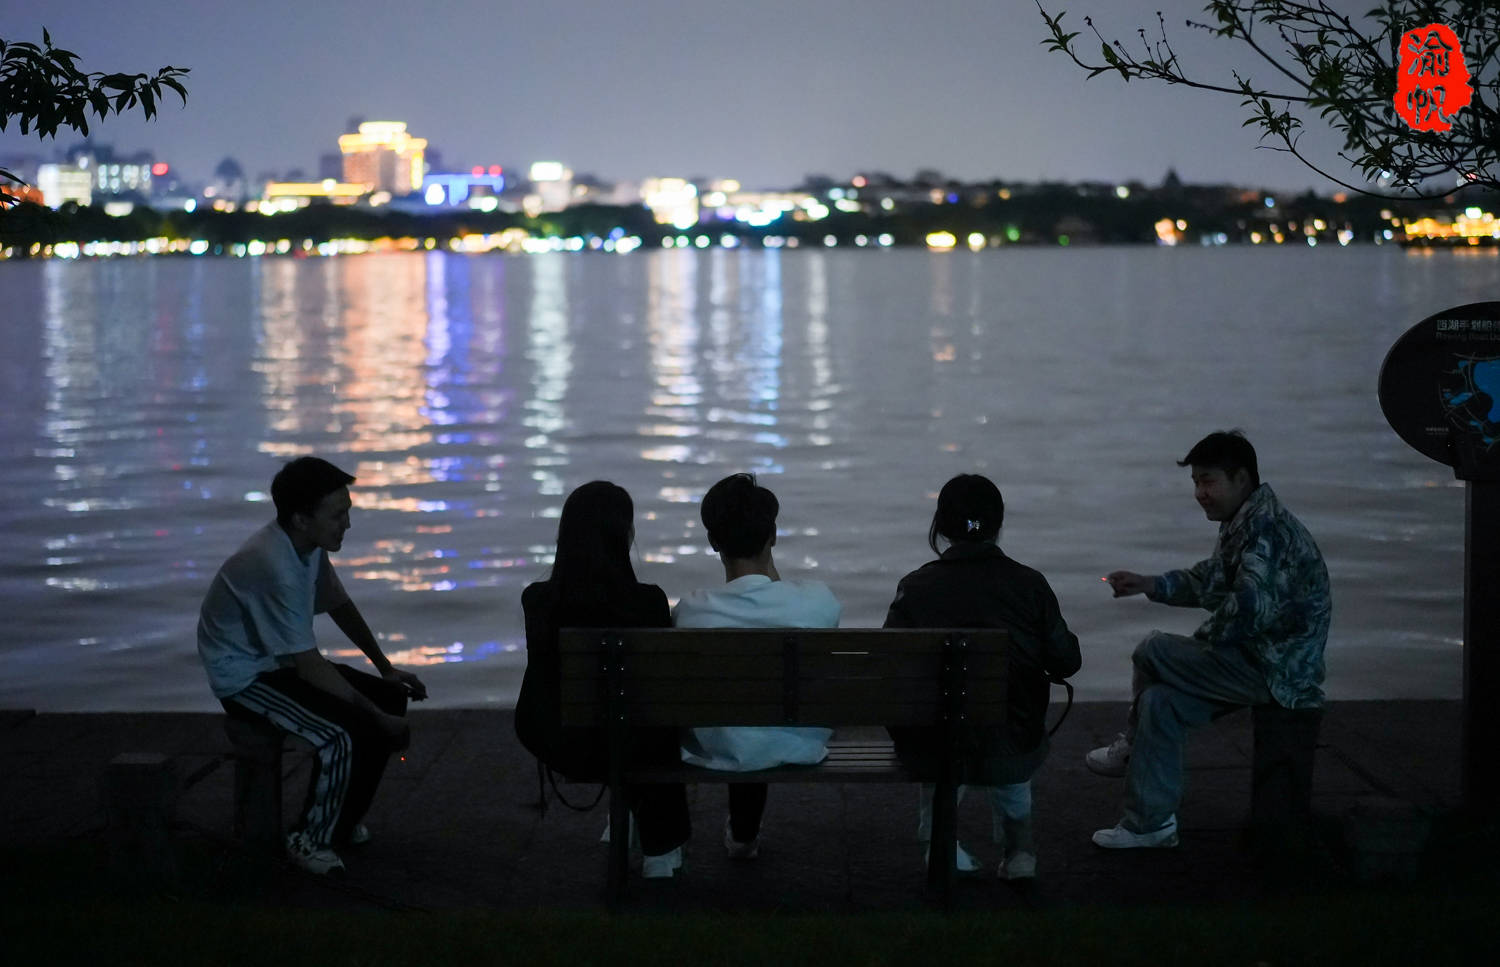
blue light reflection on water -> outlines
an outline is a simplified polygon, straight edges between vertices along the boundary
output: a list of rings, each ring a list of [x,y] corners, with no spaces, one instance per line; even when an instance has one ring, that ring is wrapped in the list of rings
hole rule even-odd
[[[614,478],[637,498],[637,573],[676,595],[723,578],[696,521],[696,500],[719,475],[747,468],[763,475],[783,501],[777,557],[783,571],[826,579],[845,602],[845,624],[878,625],[898,576],[926,559],[925,523],[940,482],[961,469],[993,474],[1008,497],[1007,550],[1047,572],[1086,648],[1083,695],[1123,695],[1130,645],[1149,627],[1192,628],[1192,615],[1101,599],[1097,575],[1112,567],[1165,568],[1200,558],[1211,542],[1171,463],[1207,427],[1243,425],[1260,447],[1267,477],[1318,536],[1334,570],[1336,611],[1329,680],[1334,695],[1456,695],[1462,501],[1446,470],[1407,452],[1381,420],[1371,389],[1380,358],[1400,330],[1439,307],[1494,297],[1498,261],[1368,249],[1322,252],[1007,251],[972,254],[740,251],[591,256],[463,257],[438,252],[335,259],[153,259],[0,264],[8,354],[0,367],[4,542],[0,580],[10,611],[0,704],[53,708],[211,708],[192,645],[198,600],[218,563],[272,512],[264,492],[280,461],[307,451],[329,456],[357,475],[355,524],[338,559],[345,580],[396,660],[422,666],[440,704],[510,701],[523,663],[519,589],[546,574],[563,496],[585,479]]]

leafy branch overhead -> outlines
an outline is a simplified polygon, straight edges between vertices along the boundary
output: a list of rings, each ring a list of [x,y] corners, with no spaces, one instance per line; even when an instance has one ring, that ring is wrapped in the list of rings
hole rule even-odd
[[[1242,46],[1268,71],[1274,84],[1264,84],[1234,69],[1220,79],[1189,71],[1173,46],[1161,12],[1153,35],[1141,26],[1132,45],[1105,38],[1087,16],[1083,26],[1100,45],[1097,57],[1087,53],[1093,43],[1063,26],[1064,11],[1052,14],[1035,2],[1051,36],[1041,42],[1048,50],[1064,54],[1091,77],[1118,73],[1123,80],[1144,79],[1237,96],[1248,113],[1243,126],[1260,126],[1264,146],[1289,153],[1331,182],[1368,195],[1433,199],[1470,186],[1500,190],[1500,14],[1493,0],[1387,0],[1355,18],[1319,0],[1212,0],[1205,7],[1206,22],[1186,20],[1184,26]],[[1397,114],[1394,102],[1404,33],[1436,22],[1455,31],[1471,76],[1472,102],[1453,117],[1450,131],[1415,131]],[[1345,139],[1337,156],[1364,176],[1366,184],[1354,184],[1333,174],[1299,146],[1305,119],[1313,115]]]
[[[0,40],[0,132],[15,124],[23,135],[33,133],[42,138],[54,137],[59,129],[66,128],[86,136],[89,132],[90,112],[97,119],[139,108],[147,120],[155,116],[166,92],[175,92],[185,106],[187,92],[180,80],[190,69],[164,66],[154,74],[85,72],[77,66],[78,54],[56,46],[44,28],[42,45]],[[0,180],[21,181],[0,168]],[[0,208],[8,196],[0,194]]]

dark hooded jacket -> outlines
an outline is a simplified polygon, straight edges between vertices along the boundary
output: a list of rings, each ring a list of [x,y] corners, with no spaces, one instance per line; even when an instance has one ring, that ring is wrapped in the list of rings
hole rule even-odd
[[[902,578],[884,624],[889,628],[997,628],[1009,631],[1013,642],[1010,670],[1008,722],[1003,726],[967,728],[960,738],[963,755],[961,779],[974,784],[1009,784],[1027,780],[1047,755],[1046,718],[1051,682],[1076,674],[1081,664],[1079,641],[1063,620],[1055,595],[1042,573],[1010,559],[992,542],[957,542],[938,558]],[[921,773],[937,761],[939,738],[936,729],[891,729],[900,756]]]

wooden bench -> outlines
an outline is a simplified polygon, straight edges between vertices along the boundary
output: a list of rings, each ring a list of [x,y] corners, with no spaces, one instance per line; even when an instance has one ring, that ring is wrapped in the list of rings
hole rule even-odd
[[[562,629],[559,634],[562,725],[605,727],[609,738],[610,829],[629,828],[624,785],[642,782],[912,782],[918,779],[898,761],[890,741],[832,745],[824,763],[744,773],[714,771],[684,764],[648,769],[628,769],[624,759],[632,727],[787,726],[927,726],[946,730],[948,755],[935,766],[937,783],[927,883],[945,902],[952,898],[956,845],[957,725],[1002,724],[1006,719],[1009,634],[1000,630],[923,629]],[[628,836],[611,837],[606,890],[611,905],[622,896],[626,878]]]

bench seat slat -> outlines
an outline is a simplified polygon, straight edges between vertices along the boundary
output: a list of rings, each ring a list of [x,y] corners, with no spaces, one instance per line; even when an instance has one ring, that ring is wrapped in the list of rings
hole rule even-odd
[[[626,700],[631,708],[712,705],[780,705],[786,697],[785,682],[761,680],[747,681],[699,679],[675,680],[637,678],[627,675],[625,680]],[[933,682],[908,679],[811,679],[803,677],[797,680],[798,705],[847,705],[855,707],[866,704],[928,705],[936,709],[941,696]],[[601,701],[603,682],[564,681],[559,699],[564,704],[597,704]],[[969,680],[969,692],[982,694],[991,690],[986,680]],[[993,690],[1004,694],[1004,679],[995,680]]]
[[[687,765],[632,770],[627,774],[634,782],[673,782],[706,783],[783,781],[812,782],[883,782],[892,783],[916,781],[913,775],[899,760],[891,743],[867,742],[849,744],[830,742],[828,757],[821,764],[802,766],[782,766],[774,769],[751,772],[728,772]]]
[[[680,701],[667,705],[627,705],[627,721],[635,726],[667,726],[686,727],[795,725],[831,727],[867,725],[930,726],[940,723],[940,711],[936,703],[887,703],[871,702],[831,704],[801,703],[796,718],[789,721],[782,703],[694,704]],[[604,726],[606,722],[604,710],[597,704],[564,704],[561,708],[561,723],[566,726]],[[966,710],[966,721],[977,725],[1005,723],[1005,705],[1003,701],[971,702]]]

